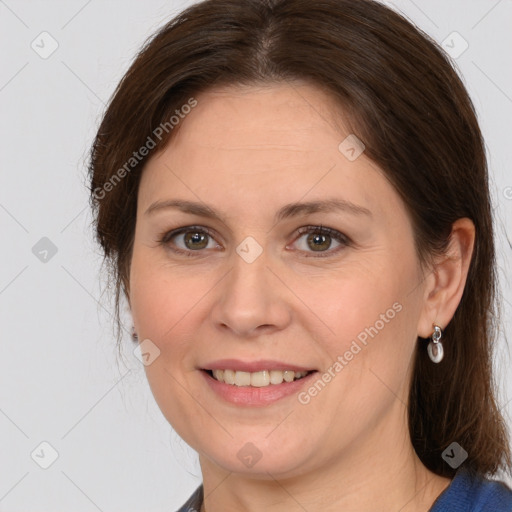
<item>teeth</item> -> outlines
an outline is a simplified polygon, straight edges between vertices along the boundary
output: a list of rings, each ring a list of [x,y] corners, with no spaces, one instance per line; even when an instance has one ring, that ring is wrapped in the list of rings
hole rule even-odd
[[[223,380],[222,377],[216,379],[222,381],[223,381],[228,384],[235,384],[235,372],[232,370],[224,370],[223,375]]]
[[[235,385],[238,386],[250,386],[251,382],[251,374],[247,372],[237,371],[235,374]]]
[[[283,379],[287,382],[291,382],[294,380],[295,376],[295,372],[293,371],[284,371],[283,374]]]
[[[222,370],[213,370],[213,375],[216,380],[222,381],[224,380],[223,377],[224,371]],[[229,371],[228,369],[227,371]]]
[[[212,372],[215,379],[221,382],[242,387],[252,386],[253,387],[265,387],[271,384],[275,385],[280,384],[283,382],[292,382],[307,375],[308,371],[298,372],[289,370],[281,371],[277,370],[252,372],[236,371],[228,369],[224,370],[213,370]]]
[[[281,384],[283,381],[283,372],[281,371],[277,371],[273,370],[271,371],[270,372],[270,383],[273,384]]]
[[[256,387],[261,387],[268,386],[270,383],[270,376],[268,371],[261,371],[259,372],[251,373],[251,378],[250,383],[251,381],[251,386]]]

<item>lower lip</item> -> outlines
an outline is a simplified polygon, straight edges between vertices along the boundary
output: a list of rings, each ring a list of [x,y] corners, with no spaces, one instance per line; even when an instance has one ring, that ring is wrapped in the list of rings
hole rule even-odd
[[[205,371],[201,369],[201,373],[212,390],[224,400],[233,404],[244,406],[264,406],[278,401],[288,396],[298,393],[302,387],[308,384],[317,372],[313,372],[303,378],[289,382],[284,382],[280,384],[271,384],[267,386],[259,387],[230,385],[216,380]]]

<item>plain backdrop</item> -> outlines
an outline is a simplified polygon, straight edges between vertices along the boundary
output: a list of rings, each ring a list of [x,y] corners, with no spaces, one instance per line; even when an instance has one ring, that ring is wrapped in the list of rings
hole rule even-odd
[[[102,291],[101,257],[93,239],[86,184],[87,151],[108,99],[144,40],[190,2],[155,0],[135,1],[65,0],[34,1],[0,0],[0,139],[1,149],[0,224],[1,228],[0,301],[0,511],[159,512],[176,510],[202,481],[196,454],[174,433],[153,400],[142,365],[133,353],[133,342],[126,336],[123,361],[117,357],[112,328],[113,305]],[[508,340],[512,331],[511,251],[512,227],[512,146],[510,122],[512,115],[512,70],[510,59],[512,44],[512,1],[480,0],[401,0],[391,4],[450,51],[476,106],[487,146],[498,239],[499,271],[503,294],[502,331],[496,359],[501,407],[511,425],[512,381]]]

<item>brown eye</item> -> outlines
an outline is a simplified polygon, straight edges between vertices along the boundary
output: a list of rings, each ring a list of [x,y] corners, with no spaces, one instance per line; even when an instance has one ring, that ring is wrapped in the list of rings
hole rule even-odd
[[[196,231],[190,231],[185,233],[184,239],[184,243],[187,249],[196,250],[205,248],[208,244],[208,239],[209,235],[208,234]]]
[[[308,245],[313,251],[322,250],[326,250],[330,248],[332,241],[330,235],[320,234],[313,234],[309,233],[306,240]]]
[[[298,250],[306,252],[326,253],[325,257],[336,253],[344,247],[350,245],[350,239],[338,231],[333,229],[320,226],[308,226],[303,228],[299,229],[299,234],[305,236],[300,236],[296,240],[296,244],[298,241]],[[333,244],[337,244],[333,250],[328,250],[332,248]],[[319,255],[324,256],[324,254],[320,254]]]
[[[214,248],[218,246],[215,241],[212,235],[207,229],[199,227],[190,226],[174,230],[166,233],[160,238],[159,242],[167,248],[177,253],[190,255],[193,252],[201,252],[201,250]]]

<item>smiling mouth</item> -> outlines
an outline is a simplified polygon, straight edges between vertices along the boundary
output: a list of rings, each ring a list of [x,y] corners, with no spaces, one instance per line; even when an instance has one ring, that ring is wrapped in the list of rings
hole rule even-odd
[[[273,385],[278,385],[283,383],[288,383],[302,379],[315,371],[302,371],[298,372],[291,370],[266,370],[254,372],[237,371],[229,369],[221,370],[217,369],[215,370],[203,370],[207,373],[214,379],[225,384],[241,387],[265,387]]]

